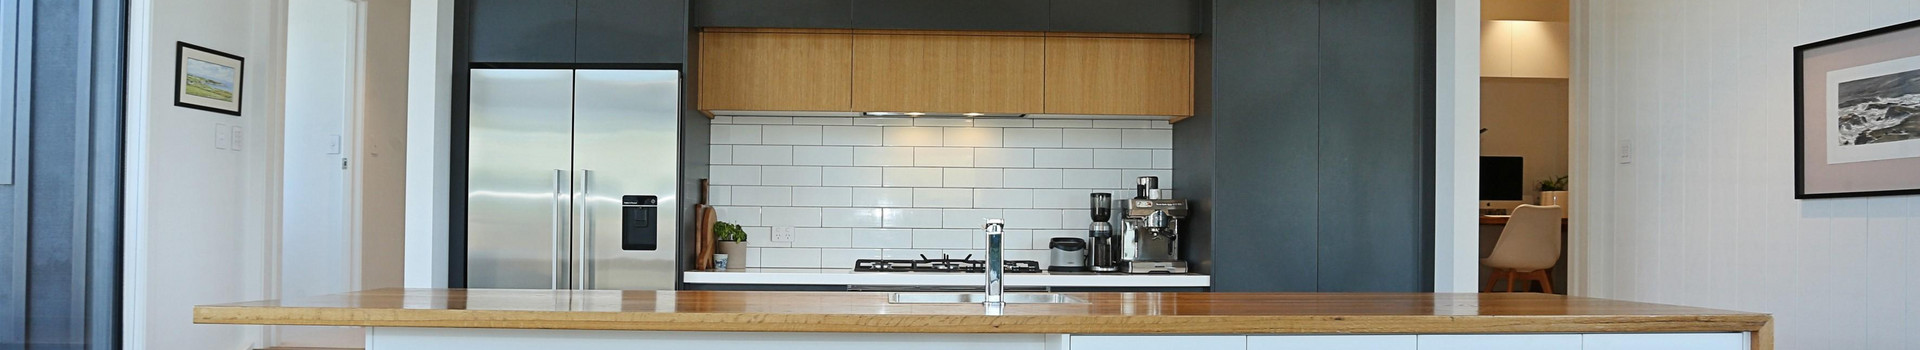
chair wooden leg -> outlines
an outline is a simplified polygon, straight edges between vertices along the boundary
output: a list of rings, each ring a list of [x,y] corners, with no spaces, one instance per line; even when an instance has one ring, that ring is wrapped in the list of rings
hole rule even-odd
[[[1548,269],[1541,270],[1537,270],[1538,278],[1543,288],[1543,293],[1552,294],[1554,293],[1553,285],[1551,283],[1551,277]]]
[[[1514,270],[1507,270],[1506,277],[1508,282],[1507,287],[1505,291],[1510,293],[1514,291],[1514,286],[1517,282],[1516,278],[1516,274]]]
[[[1485,289],[1486,292],[1491,292],[1495,291],[1496,286],[1499,279],[1499,275],[1502,270],[1498,269],[1492,269],[1487,276],[1487,285]]]

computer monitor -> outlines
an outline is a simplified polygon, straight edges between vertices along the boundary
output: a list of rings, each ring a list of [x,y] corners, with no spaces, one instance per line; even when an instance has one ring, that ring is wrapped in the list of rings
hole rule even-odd
[[[1514,156],[1482,156],[1480,163],[1480,209],[1484,211],[1493,210],[1501,214],[1523,204],[1524,174],[1524,162],[1522,157]]]

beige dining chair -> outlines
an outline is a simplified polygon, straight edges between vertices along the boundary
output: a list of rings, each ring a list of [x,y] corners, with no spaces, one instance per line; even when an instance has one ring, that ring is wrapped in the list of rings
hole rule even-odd
[[[1522,205],[1514,210],[1491,253],[1481,262],[1494,270],[1488,277],[1488,291],[1492,290],[1503,274],[1508,282],[1506,291],[1510,292],[1522,281],[1539,281],[1546,293],[1554,293],[1548,272],[1555,266],[1561,254],[1561,207],[1555,206]],[[1522,286],[1522,291],[1532,287],[1530,283]]]

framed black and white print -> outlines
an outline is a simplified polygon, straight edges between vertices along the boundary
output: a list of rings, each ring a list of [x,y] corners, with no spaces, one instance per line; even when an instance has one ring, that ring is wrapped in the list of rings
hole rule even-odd
[[[204,110],[237,116],[241,116],[242,88],[244,73],[244,61],[242,57],[183,42],[177,42],[176,53],[176,89],[174,106]]]
[[[1795,47],[1796,199],[1802,199],[1920,194],[1920,20]]]

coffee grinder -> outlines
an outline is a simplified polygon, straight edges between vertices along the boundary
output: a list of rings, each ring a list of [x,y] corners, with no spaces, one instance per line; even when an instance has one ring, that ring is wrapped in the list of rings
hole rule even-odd
[[[1114,201],[1110,193],[1090,193],[1090,204],[1091,222],[1088,235],[1091,237],[1089,267],[1093,272],[1118,272],[1120,268],[1119,260],[1120,246],[1110,221]]]

